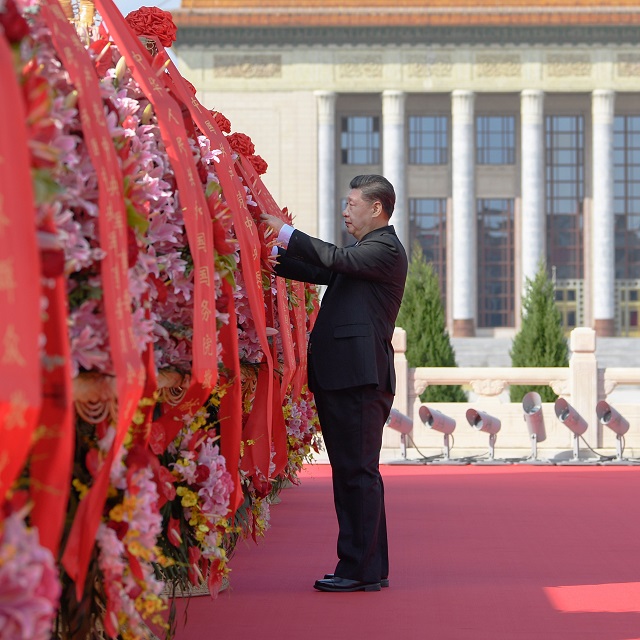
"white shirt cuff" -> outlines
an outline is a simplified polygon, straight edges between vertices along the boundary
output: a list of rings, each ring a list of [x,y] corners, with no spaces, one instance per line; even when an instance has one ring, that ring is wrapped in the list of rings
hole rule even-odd
[[[285,223],[281,228],[278,235],[278,240],[286,249],[289,242],[292,234],[294,230],[294,227]]]
[[[290,238],[295,228],[285,223],[281,228],[278,235],[277,239],[281,246],[282,246],[286,249],[288,245]],[[278,256],[278,246],[274,246],[272,249],[272,256]]]

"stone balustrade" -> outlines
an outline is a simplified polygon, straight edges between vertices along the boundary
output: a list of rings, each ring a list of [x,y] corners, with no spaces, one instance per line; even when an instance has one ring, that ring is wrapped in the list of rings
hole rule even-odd
[[[622,442],[624,458],[640,458],[640,366],[599,368],[596,356],[596,335],[593,329],[580,327],[573,330],[570,337],[570,362],[568,368],[455,367],[409,368],[406,358],[406,331],[397,328],[393,339],[397,380],[397,388],[394,408],[413,419],[413,430],[403,444],[400,433],[388,428],[384,432],[383,455],[388,458],[404,452],[406,446],[408,457],[435,456],[443,452],[443,435],[425,426],[419,418],[420,395],[429,384],[448,385],[462,385],[469,397],[468,403],[434,403],[427,405],[456,420],[451,457],[476,456],[488,452],[489,436],[471,427],[466,418],[466,411],[471,407],[495,417],[502,422],[495,444],[495,458],[517,458],[530,456],[532,446],[521,403],[510,403],[508,391],[510,385],[548,385],[587,421],[587,430],[578,441],[581,457],[598,457],[590,448],[605,456],[616,455],[618,442],[614,432],[599,422],[596,413],[597,401],[606,400],[629,422],[629,429]],[[538,457],[560,461],[572,457],[575,451],[575,436],[556,416],[553,403],[543,403],[542,407],[546,436],[544,441],[537,443]],[[623,387],[637,387],[634,393],[617,393]]]

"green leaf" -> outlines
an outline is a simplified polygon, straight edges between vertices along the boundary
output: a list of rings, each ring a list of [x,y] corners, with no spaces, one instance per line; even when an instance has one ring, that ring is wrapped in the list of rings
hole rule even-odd
[[[145,216],[140,215],[136,209],[130,201],[126,199],[127,222],[130,227],[138,231],[142,234],[145,234],[147,230],[149,225],[148,221]]]
[[[36,205],[40,206],[54,200],[55,198],[62,190],[59,184],[58,184],[47,170],[35,168],[32,171],[32,179],[34,191],[34,197]]]

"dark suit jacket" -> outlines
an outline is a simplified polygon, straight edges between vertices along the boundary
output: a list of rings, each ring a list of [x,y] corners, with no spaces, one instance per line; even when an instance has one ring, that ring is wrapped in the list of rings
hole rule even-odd
[[[287,278],[328,285],[310,339],[311,356],[310,361],[318,386],[326,390],[335,390],[364,385],[375,384],[379,390],[395,393],[394,351],[391,342],[396,319],[403,295],[407,271],[407,255],[392,226],[386,226],[368,233],[357,245],[342,248],[312,237],[297,230],[293,232],[286,251],[280,253],[276,274]]]

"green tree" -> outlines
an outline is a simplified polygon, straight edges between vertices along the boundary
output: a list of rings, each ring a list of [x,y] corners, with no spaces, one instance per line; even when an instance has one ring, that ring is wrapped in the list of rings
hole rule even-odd
[[[405,330],[407,335],[407,359],[410,367],[446,367],[457,366],[454,351],[449,339],[441,297],[438,277],[431,264],[426,262],[420,245],[416,243],[413,250],[408,272],[404,296],[396,324]],[[421,397],[422,402],[464,402],[468,399],[460,386],[438,385],[429,385]]]
[[[568,367],[568,346],[563,327],[561,314],[555,303],[555,292],[553,283],[547,275],[545,264],[541,261],[537,272],[533,280],[526,279],[524,299],[522,305],[522,322],[520,330],[513,340],[510,356],[513,367]],[[554,402],[558,397],[549,386],[537,386],[529,387],[513,385],[510,389],[511,402],[521,402],[525,394],[531,390],[539,393],[543,402]]]

